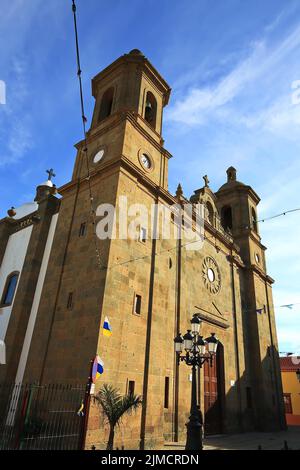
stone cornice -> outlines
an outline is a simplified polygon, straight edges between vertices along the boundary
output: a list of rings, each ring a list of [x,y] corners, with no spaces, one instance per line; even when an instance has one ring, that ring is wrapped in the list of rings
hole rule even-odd
[[[150,78],[159,90],[163,93],[164,99],[164,106],[168,104],[169,99],[171,91],[171,89],[169,85],[154,67],[146,57],[141,54],[140,55],[132,54],[125,54],[117,59],[115,61],[100,72],[92,79],[92,94],[96,99],[97,93],[98,82],[104,80],[120,67],[125,66],[129,63],[135,63],[140,66],[142,72],[146,73]]]
[[[260,202],[260,198],[257,194],[252,188],[252,187],[247,185],[241,184],[236,184],[234,186],[222,189],[220,189],[215,193],[217,197],[218,198],[231,194],[235,192],[243,193],[247,192],[252,198],[256,204],[256,205]]]
[[[233,255],[228,255],[227,258],[227,260],[233,263],[240,268],[245,268],[245,264],[244,263],[240,257],[241,256]]]
[[[190,200],[198,198],[197,197],[197,196],[207,194],[210,196],[215,203],[217,202],[217,198],[215,194],[211,189],[210,187],[206,186],[203,187],[198,189],[194,191],[194,193],[190,198]]]
[[[117,158],[106,162],[103,162],[100,169],[95,169],[90,173],[91,183],[95,178],[107,176],[103,172],[113,169],[123,169],[129,172],[135,178],[145,186],[150,193],[158,197],[167,204],[170,205],[178,204],[178,199],[165,189],[158,185],[149,178],[147,174],[146,174],[130,160],[126,156],[122,155],[121,158]],[[238,247],[234,244],[233,240],[229,235],[227,237],[215,228],[211,226],[211,224],[205,220],[204,225],[205,231],[210,233],[215,238],[230,250],[234,250],[238,256]],[[78,179],[69,182],[57,189],[60,195],[64,196],[75,187],[78,185]],[[87,177],[82,177],[79,182],[80,185],[87,185]],[[236,259],[234,263],[238,264]]]
[[[236,235],[235,233],[234,238],[233,236],[234,240],[238,240],[244,238],[249,238],[253,241],[258,244],[258,245],[263,251],[267,250],[267,247],[261,243],[261,239],[259,235],[252,232],[254,231],[249,228],[245,229],[244,229],[242,233]]]
[[[0,224],[3,225],[8,225],[6,226],[10,227],[15,224],[16,224],[17,221],[14,219],[10,217],[7,216],[1,219],[0,220]]]
[[[205,309],[199,307],[195,307],[200,310],[202,311],[198,312],[197,313],[198,317],[204,322],[212,325],[217,326],[223,329],[228,329],[230,326],[227,320],[222,318],[221,317],[214,314],[205,310]]]
[[[97,130],[90,129],[87,134],[88,140],[87,144],[96,140],[104,134],[116,127],[122,122],[127,120],[132,124],[134,128],[140,132],[146,140],[150,143],[169,160],[173,156],[161,145],[163,141],[160,135],[153,130],[161,140],[161,143],[157,142],[142,126],[138,123],[137,118],[141,119],[143,122],[147,122],[143,118],[132,111],[119,111],[109,116],[106,120],[106,125]],[[82,140],[74,145],[77,150],[79,150],[85,145],[85,141]]]
[[[254,264],[250,264],[252,265],[247,265],[246,268],[249,271],[251,271],[255,273],[262,279],[269,284],[272,284],[276,281],[266,273],[258,266]]]
[[[11,217],[6,217],[0,220],[0,224],[6,224],[9,231],[13,233],[17,232],[31,225],[40,221],[39,208],[37,210],[31,213],[27,214],[23,217],[19,219],[15,219]],[[53,207],[53,215],[59,211],[60,201],[59,199],[52,195],[45,198],[41,203],[47,201],[47,204],[51,204]]]

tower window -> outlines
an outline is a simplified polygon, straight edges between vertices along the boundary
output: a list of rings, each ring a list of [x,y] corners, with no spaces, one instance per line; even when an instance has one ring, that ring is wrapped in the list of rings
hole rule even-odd
[[[128,395],[133,395],[135,390],[135,381],[130,380],[128,383]]]
[[[165,377],[165,387],[164,404],[164,408],[169,408],[169,377]]]
[[[71,310],[73,307],[73,292],[70,292],[68,296],[67,305],[67,309]]]
[[[85,222],[80,225],[79,233],[79,237],[81,237],[85,236],[86,232],[86,224]]]
[[[135,297],[134,306],[134,313],[140,315],[141,313],[141,303],[142,299],[141,295],[137,295],[136,293]]]
[[[222,208],[221,215],[221,221],[222,225],[225,230],[232,229],[232,210],[230,206],[226,206]]]
[[[251,224],[253,229],[256,233],[258,232],[257,227],[257,218],[256,213],[254,209],[255,208],[252,208],[251,213]]]
[[[214,212],[212,204],[211,204],[208,200],[206,204],[207,212],[207,216],[209,221],[212,226],[214,222]]]
[[[147,229],[143,227],[140,230],[140,241],[144,243],[146,243],[147,237]]]
[[[9,306],[12,304],[17,284],[19,275],[19,272],[15,272],[10,274],[7,278],[6,282],[1,301],[1,305],[2,307]]]
[[[146,100],[144,118],[155,130],[156,126],[157,104],[156,100],[153,94],[149,91],[148,91],[146,96]]]
[[[105,91],[102,97],[99,115],[99,121],[101,121],[107,118],[111,114],[112,108],[113,103],[114,91],[113,87],[110,87],[109,89]]]
[[[284,400],[285,412],[287,414],[292,414],[293,412],[292,408],[291,395],[290,393],[284,393],[283,396]]]

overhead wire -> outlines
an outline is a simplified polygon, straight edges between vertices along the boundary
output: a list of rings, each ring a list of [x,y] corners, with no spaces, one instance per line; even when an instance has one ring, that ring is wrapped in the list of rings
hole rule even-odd
[[[84,139],[84,146],[83,150],[85,157],[86,167],[87,173],[86,180],[88,184],[89,197],[90,205],[90,213],[92,221],[93,237],[98,266],[101,268],[104,266],[101,260],[100,251],[98,247],[98,238],[96,232],[96,212],[94,208],[94,199],[91,184],[91,174],[90,170],[89,161],[87,141],[87,136],[86,125],[87,119],[85,115],[84,100],[83,94],[82,77],[82,73],[80,59],[80,53],[78,35],[76,12],[76,7],[75,0],[72,0],[72,8],[74,23],[75,41],[76,53],[77,69],[77,73],[79,84],[81,115],[83,129]]]
[[[257,221],[257,223],[263,222],[274,219],[275,218],[282,217],[280,216],[285,216],[286,214],[298,211],[300,211],[300,208],[294,208],[296,209],[287,210],[279,214],[273,215],[275,216],[266,217]]]

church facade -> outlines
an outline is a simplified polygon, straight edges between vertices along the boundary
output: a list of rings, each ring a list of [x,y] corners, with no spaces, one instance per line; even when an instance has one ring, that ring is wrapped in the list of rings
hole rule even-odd
[[[219,344],[213,367],[205,366],[198,372],[198,401],[203,414],[205,433],[212,434],[261,430],[285,429],[285,422],[272,291],[273,280],[266,272],[265,247],[261,241],[256,213],[260,198],[251,187],[238,181],[235,167],[228,168],[225,184],[215,193],[210,189],[208,178],[204,177],[204,185],[187,198],[179,185],[175,196],[168,191],[168,166],[171,155],[164,147],[162,132],[163,109],[168,103],[171,89],[144,55],[136,49],[116,60],[92,79],[92,92],[95,99],[94,115],[86,139],[76,144],[77,153],[72,179],[57,190],[52,182],[52,170],[47,181],[37,187],[35,202],[8,211],[8,216],[0,221],[0,338],[5,346],[5,363],[0,364],[0,383],[85,383],[90,371],[90,361],[98,354],[104,363],[104,372],[96,383],[96,393],[103,383],[111,383],[123,393],[133,391],[143,397],[143,405],[135,415],[127,418],[116,437],[117,445],[127,448],[162,448],[165,441],[183,441],[190,405],[191,384],[189,367],[176,361],[173,338],[190,328],[190,319],[195,312],[202,320],[201,333],[205,338],[215,331]],[[147,222],[137,225],[138,236],[134,239],[118,236],[100,239],[98,230],[101,217],[98,207],[115,207],[120,214],[126,209],[119,203],[125,200],[128,208],[141,203],[151,215],[154,204],[167,208],[201,204],[204,209],[203,243],[200,249],[189,249],[186,237],[187,225],[180,217],[171,217],[171,225],[179,237],[153,237]],[[86,447],[103,448],[106,438],[106,427],[92,401],[87,422]],[[113,328],[111,337],[103,336],[101,327],[106,316]],[[120,217],[115,217],[114,228],[120,235]],[[154,225],[158,226],[159,218],[154,216]],[[193,227],[194,213],[189,224]]]

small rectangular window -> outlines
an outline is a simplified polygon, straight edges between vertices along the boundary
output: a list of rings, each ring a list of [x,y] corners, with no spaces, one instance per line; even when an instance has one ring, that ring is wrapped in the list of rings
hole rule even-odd
[[[140,316],[141,312],[141,303],[142,299],[141,295],[137,295],[136,293],[135,297],[134,308],[134,313],[139,314]]]
[[[294,413],[293,412],[292,408],[291,395],[290,393],[284,393],[283,396],[284,399],[285,413],[290,414]]]
[[[169,408],[169,377],[165,377],[165,387],[164,404],[164,408]]]
[[[143,228],[143,226],[140,230],[140,241],[144,243],[146,243],[147,237],[147,232],[146,228]]]
[[[68,296],[67,307],[70,311],[73,307],[73,292],[70,292]]]
[[[252,392],[250,387],[246,387],[246,391],[247,407],[248,409],[252,409]]]
[[[79,237],[81,237],[85,236],[86,232],[86,222],[82,223],[81,223],[79,231]]]
[[[133,395],[135,390],[135,381],[130,380],[128,383],[128,393],[129,395]]]

